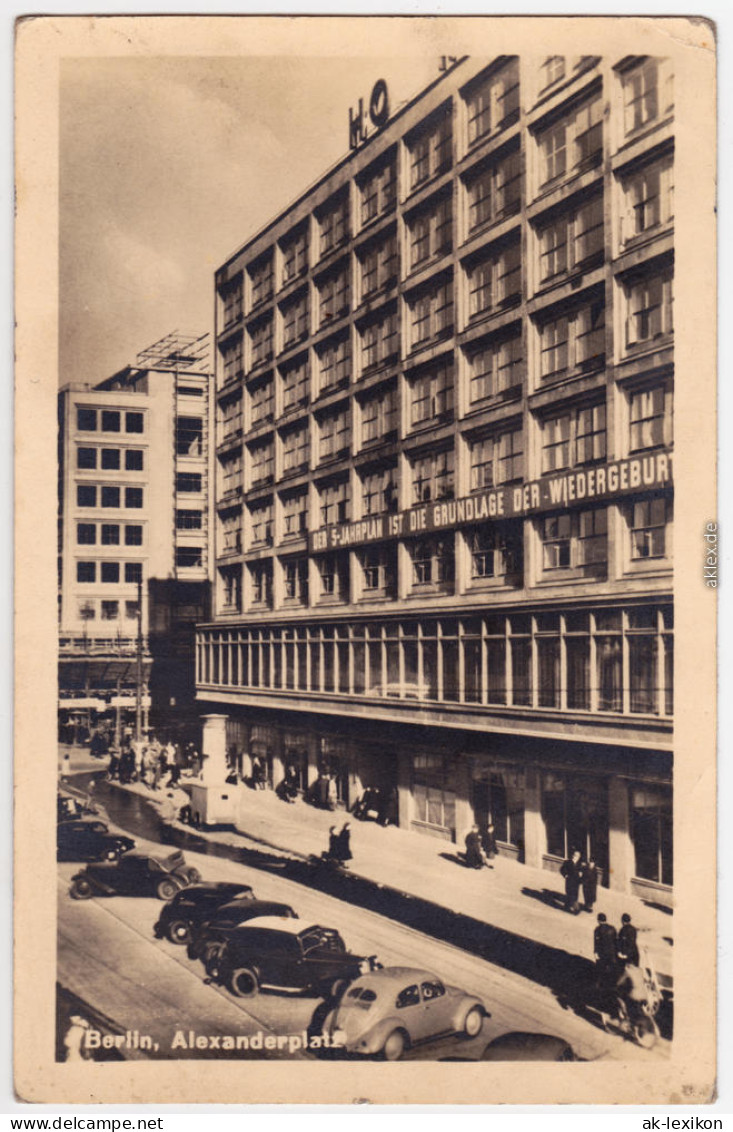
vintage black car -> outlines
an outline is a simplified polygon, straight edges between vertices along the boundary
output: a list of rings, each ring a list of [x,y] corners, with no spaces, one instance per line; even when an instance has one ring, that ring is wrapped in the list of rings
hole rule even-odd
[[[57,826],[57,858],[61,861],[116,861],[126,852],[135,847],[135,840],[120,834],[110,833],[107,824],[97,819],[87,818],[59,822]]]
[[[210,919],[222,905],[227,905],[234,900],[246,904],[254,902],[254,892],[249,885],[230,882],[215,882],[190,886],[178,892],[162,909],[153,931],[156,938],[167,938],[174,944],[188,944],[195,931],[202,922]]]
[[[91,864],[72,878],[70,893],[75,899],[87,899],[94,895],[110,895],[121,894],[141,896],[156,896],[162,900],[169,900],[180,890],[201,880],[198,870],[186,864],[183,853],[179,849],[166,857],[156,857],[141,853],[127,853],[117,862]]]
[[[208,972],[210,966],[222,952],[223,946],[242,924],[261,917],[298,918],[291,906],[280,902],[251,899],[249,900],[234,900],[214,910],[208,920],[203,920],[192,929],[188,950],[188,958],[201,958]]]
[[[291,988],[337,998],[353,979],[379,966],[374,956],[366,958],[349,953],[337,930],[313,924],[303,925],[300,920],[277,917],[265,917],[234,929],[221,951],[216,964],[210,971],[210,977],[226,985],[235,996],[246,998],[255,996],[262,987]]]

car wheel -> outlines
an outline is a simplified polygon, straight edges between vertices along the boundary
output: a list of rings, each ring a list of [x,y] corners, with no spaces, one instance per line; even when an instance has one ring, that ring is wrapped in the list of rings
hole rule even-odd
[[[199,956],[202,960],[207,976],[212,979],[218,979],[221,972],[221,963],[223,951],[223,946],[216,944],[207,946]]]
[[[404,1030],[397,1029],[389,1034],[384,1043],[382,1050],[382,1057],[387,1061],[396,1061],[401,1058],[407,1046],[407,1039]]]
[[[633,1027],[633,1035],[636,1042],[639,1046],[645,1049],[650,1049],[654,1047],[657,1041],[659,1034],[657,1027],[653,1019],[649,1017],[645,1017],[638,1020]]]
[[[191,938],[191,931],[188,922],[184,920],[174,920],[168,925],[167,934],[171,943],[182,945],[187,944]]]
[[[77,878],[72,883],[70,890],[70,894],[74,899],[81,900],[91,898],[93,891],[90,882],[85,878]]]
[[[156,891],[158,898],[165,901],[172,899],[178,890],[178,887],[173,880],[165,879],[158,883]]]
[[[187,874],[189,883],[192,884],[198,884],[202,878],[200,872],[195,868],[189,869]]]
[[[481,1031],[483,1024],[483,1013],[479,1006],[474,1006],[468,1012],[465,1018],[463,1026],[463,1034],[468,1038],[475,1038]]]
[[[249,998],[256,996],[259,990],[259,983],[257,974],[253,969],[246,967],[237,967],[231,973],[229,979],[229,988],[236,997]]]

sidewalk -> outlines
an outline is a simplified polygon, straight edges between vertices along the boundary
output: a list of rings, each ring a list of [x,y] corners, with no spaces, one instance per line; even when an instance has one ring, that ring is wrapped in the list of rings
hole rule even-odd
[[[528,867],[505,857],[495,857],[491,867],[479,871],[465,868],[455,855],[462,846],[391,826],[384,828],[373,822],[358,822],[342,811],[333,813],[316,809],[300,799],[292,804],[283,803],[271,790],[257,791],[239,785],[239,823],[246,831],[196,831],[202,838],[234,844],[253,843],[294,857],[319,856],[328,844],[329,827],[350,820],[352,859],[350,872],[377,885],[419,899],[544,946],[593,960],[593,936],[597,912],[602,911],[615,926],[620,926],[622,912],[628,912],[639,931],[639,944],[647,948],[664,985],[671,986],[673,970],[673,916],[634,897],[600,887],[594,914],[569,915],[563,908],[563,881],[557,873]],[[161,807],[162,817],[170,800],[165,789],[154,792],[140,783],[118,788],[132,790]],[[183,801],[183,792],[176,792],[176,799]]]

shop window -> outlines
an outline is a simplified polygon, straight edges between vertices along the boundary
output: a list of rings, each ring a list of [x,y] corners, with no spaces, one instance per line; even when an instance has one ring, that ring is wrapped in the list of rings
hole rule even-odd
[[[524,847],[524,821],[525,791],[524,772],[507,769],[497,771],[478,771],[479,777],[475,778],[472,784],[472,801],[475,820],[480,830],[485,830],[490,823],[494,826],[494,835],[499,843],[511,846],[521,851]]]
[[[442,755],[426,754],[413,756],[413,797],[415,818],[418,822],[447,831],[455,831],[455,792],[450,787],[450,768]]]
[[[575,850],[579,851],[585,860],[594,860],[603,874],[607,874],[608,864],[608,815],[607,784],[603,780],[589,779],[570,780],[564,776],[546,772],[542,779],[542,810],[548,854],[560,858],[566,858]]]
[[[631,835],[634,847],[635,861],[635,875],[639,878],[666,885],[673,885],[673,841],[672,796],[671,788],[657,788],[643,787],[631,789],[630,809],[631,813]]]

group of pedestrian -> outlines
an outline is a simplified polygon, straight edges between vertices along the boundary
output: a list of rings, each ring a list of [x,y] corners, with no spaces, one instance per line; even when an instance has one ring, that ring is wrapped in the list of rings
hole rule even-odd
[[[592,912],[597,896],[597,891],[599,880],[599,871],[596,863],[592,858],[584,859],[580,851],[575,849],[563,863],[560,872],[565,881],[565,910],[572,914],[577,914],[581,911]],[[579,898],[582,889],[583,901],[582,907]]]
[[[493,867],[491,862],[498,853],[494,825],[490,822],[482,833],[478,825],[474,823],[465,839],[465,852],[464,857],[467,867],[479,869],[485,866]]]
[[[156,791],[164,787],[176,786],[184,773],[191,777],[198,777],[201,770],[201,757],[194,743],[184,746],[171,737],[165,742],[159,741],[153,733],[146,738],[137,740],[126,738],[119,749],[112,747],[108,771],[108,778],[124,784],[139,782]]]
[[[351,835],[350,830],[350,824],[347,820],[339,831],[335,825],[329,828],[329,844],[326,856],[328,860],[338,864],[348,869],[348,863],[352,858],[350,842]]]
[[[628,913],[623,913],[619,930],[609,923],[604,913],[598,913],[594,936],[594,951],[596,967],[596,981],[601,1000],[601,1008],[605,1013],[614,1014],[618,997],[646,999],[647,991],[642,974],[639,969],[640,957],[637,936],[637,929]]]
[[[397,824],[397,793],[395,788],[389,790],[374,786],[368,786],[354,804],[351,811],[354,817],[360,820],[367,820],[372,819],[382,826]]]

